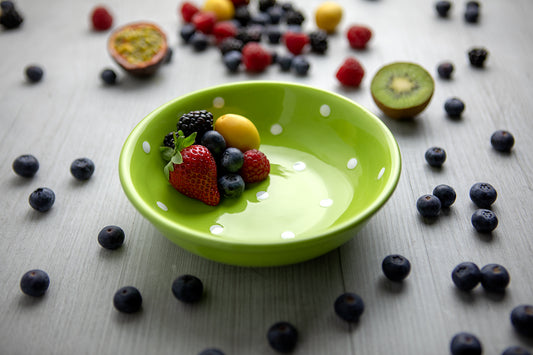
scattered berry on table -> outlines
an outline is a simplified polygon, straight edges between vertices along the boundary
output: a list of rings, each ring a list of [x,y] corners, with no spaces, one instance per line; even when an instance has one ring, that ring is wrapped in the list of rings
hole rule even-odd
[[[168,47],[166,51],[165,57],[164,59],[164,63],[167,64],[171,62],[173,57],[173,52],[172,48]]]
[[[136,288],[132,286],[126,286],[117,290],[113,298],[113,303],[115,308],[119,311],[125,313],[134,313],[140,310],[142,305],[142,297],[140,291]]]
[[[71,163],[70,170],[71,174],[78,180],[86,180],[90,179],[93,174],[95,170],[95,163],[90,159],[85,157],[76,159]]]
[[[446,0],[441,0],[443,1],[437,1],[435,5],[436,10],[438,15],[441,17],[448,17],[449,12],[452,6],[451,2]]]
[[[12,1],[2,1],[1,3],[0,19],[0,23],[4,28],[8,30],[18,28],[23,22],[23,17],[18,11]]]
[[[209,44],[209,37],[205,34],[201,32],[195,31],[191,36],[189,40],[189,42],[192,46],[195,51],[200,52],[204,51],[208,48]]]
[[[239,28],[239,29],[235,37],[235,38],[240,40],[245,44],[249,43],[250,42],[261,42],[261,41],[263,34],[263,26],[255,24],[253,24],[246,27]]]
[[[326,52],[328,48],[328,36],[326,32],[321,30],[316,30],[318,31],[314,31],[309,34],[309,41],[311,49],[311,52],[321,54],[327,53]]]
[[[498,220],[496,215],[493,211],[486,209],[477,209],[473,214],[471,218],[471,222],[473,226],[478,232],[483,233],[490,233],[496,228],[498,224]]]
[[[43,68],[37,65],[30,65],[25,68],[25,74],[27,78],[30,82],[35,83],[40,82],[43,77],[44,73]]]
[[[231,38],[236,36],[238,32],[237,26],[232,22],[230,21],[221,21],[223,22],[218,22],[214,25],[212,33],[216,40],[216,43],[219,43],[226,38]]]
[[[267,338],[268,342],[273,349],[279,352],[284,353],[288,353],[293,351],[296,347],[298,340],[298,332],[296,328],[290,323],[285,321],[281,321],[274,324],[268,329],[267,334]]]
[[[282,33],[279,27],[271,25],[266,27],[265,33],[270,44],[279,44],[281,40],[282,34]]]
[[[468,55],[469,60],[471,65],[478,68],[482,68],[488,56],[489,52],[484,48],[473,48],[469,50]]]
[[[315,21],[318,28],[325,31],[329,33],[334,33],[341,20],[343,15],[343,9],[337,2],[331,1],[323,1],[317,8],[315,12]]]
[[[372,37],[372,32],[370,28],[366,26],[362,25],[351,25],[347,31],[346,36],[348,40],[350,47],[354,49],[365,49],[368,43]]]
[[[384,274],[389,280],[394,281],[401,281],[405,279],[409,274],[411,269],[411,265],[408,259],[401,255],[397,254],[393,254],[385,257],[382,262],[382,270]]]
[[[466,22],[471,23],[477,23],[480,15],[479,8],[478,6],[469,6],[467,5],[464,15],[464,18]]]
[[[451,276],[453,282],[458,289],[465,291],[469,291],[475,288],[481,281],[481,272],[479,268],[475,263],[471,262],[462,262],[455,267],[452,272]]]
[[[209,348],[211,349],[206,349],[200,352],[198,355],[226,355],[221,350],[213,348]]]
[[[271,24],[279,24],[283,16],[283,9],[279,6],[273,6],[267,10],[267,14],[269,15]]]
[[[281,71],[288,71],[290,70],[292,66],[292,62],[294,58],[295,57],[291,54],[290,53],[286,54],[278,56],[277,61]]]
[[[450,186],[445,184],[441,184],[436,186],[433,190],[432,194],[438,198],[441,202],[441,207],[443,208],[447,208],[449,207],[455,202],[456,198],[456,193],[454,189]]]
[[[224,55],[229,52],[232,51],[236,51],[241,52],[244,46],[244,43],[240,40],[235,38],[229,37],[230,38],[225,38],[220,44],[219,42],[218,48],[220,51],[222,55]]]
[[[226,143],[224,137],[218,132],[214,130],[206,131],[202,137],[200,143],[204,146],[208,148],[212,155],[216,158],[220,157],[221,154],[225,151],[226,147]]]
[[[254,72],[261,72],[265,70],[271,63],[272,59],[271,53],[267,50],[260,44],[255,42],[248,42],[242,49],[242,60],[245,67],[247,71]]]
[[[228,71],[233,72],[237,72],[242,62],[242,53],[238,51],[234,50],[233,50],[223,55],[223,62]]]
[[[245,187],[245,183],[241,176],[235,173],[231,173],[221,176],[218,180],[218,184],[221,195],[227,198],[237,198],[241,196],[244,191]]]
[[[197,277],[189,274],[185,274],[178,277],[173,281],[171,288],[173,295],[180,301],[188,303],[192,303],[200,301],[203,295],[204,286],[201,280]]]
[[[439,147],[431,147],[425,151],[425,159],[430,166],[435,167],[441,167],[444,163],[447,157],[446,152],[443,148]]]
[[[102,247],[106,249],[113,250],[120,248],[124,243],[125,235],[123,229],[118,226],[114,225],[110,225],[101,229],[99,233],[97,238],[98,242]]]
[[[518,346],[513,346],[506,348],[501,355],[531,355],[531,353],[529,351],[522,347]]]
[[[365,307],[364,303],[361,297],[354,293],[349,292],[341,294],[337,297],[334,303],[334,310],[337,315],[342,319],[348,322],[357,322],[360,318],[364,311]]]
[[[195,25],[196,30],[202,33],[207,34],[211,34],[213,30],[214,26],[217,21],[216,15],[213,12],[199,11],[192,16],[191,23]]]
[[[422,217],[427,218],[432,218],[438,216],[441,210],[442,205],[439,198],[433,195],[427,194],[422,196],[417,199],[416,206],[418,211]]]
[[[482,347],[481,343],[477,337],[471,333],[461,332],[454,335],[451,341],[450,346],[450,350],[452,355],[482,355]]]
[[[182,131],[184,136],[187,137],[196,132],[195,144],[199,144],[203,135],[208,131],[213,130],[213,114],[206,110],[195,110],[184,114],[179,118],[177,125],[177,131]]]
[[[195,26],[191,23],[185,23],[180,29],[179,34],[185,43],[190,43],[190,41],[193,35],[196,31],[196,30]]]
[[[100,77],[104,83],[108,85],[112,85],[116,84],[117,76],[116,72],[112,69],[106,68],[100,73]]]
[[[271,20],[269,14],[266,12],[258,12],[260,13],[255,13],[251,15],[250,22],[251,24],[264,26],[271,23],[270,22]]]
[[[220,159],[220,164],[222,168],[229,172],[233,172],[234,173],[238,171],[243,166],[244,160],[244,156],[242,151],[234,147],[229,147],[224,150]]]
[[[259,0],[258,3],[258,10],[261,12],[265,12],[272,7],[276,5],[276,0]]]
[[[478,1],[472,0],[471,1],[467,1],[466,6],[466,8],[473,7],[478,8],[479,10],[480,6],[480,3]]]
[[[359,87],[361,83],[364,76],[365,72],[363,67],[359,61],[353,57],[348,57],[342,64],[338,69],[336,73],[336,78],[342,85],[350,87]]]
[[[283,41],[288,51],[294,55],[298,55],[304,52],[305,47],[309,44],[310,40],[308,35],[304,33],[291,31],[287,31],[283,36]]]
[[[249,23],[251,19],[251,14],[249,9],[248,6],[237,6],[235,10],[234,19],[242,26],[247,26]]]
[[[495,188],[491,184],[483,182],[476,182],[470,189],[469,194],[471,199],[478,207],[483,208],[489,208],[496,201],[497,197],[497,192]]]
[[[93,9],[91,14],[91,18],[92,26],[93,30],[98,31],[103,31],[107,30],[111,28],[113,23],[113,17],[107,8],[103,6],[98,6]]]
[[[511,312],[510,319],[513,326],[515,330],[521,334],[529,337],[533,337],[533,305],[528,305],[524,304],[515,307]]]
[[[37,297],[43,296],[49,288],[50,280],[48,274],[44,271],[39,269],[35,269],[27,272],[22,276],[20,283],[20,288],[23,293],[30,296]]]
[[[18,175],[27,178],[33,177],[37,172],[39,168],[39,163],[36,157],[30,154],[26,154],[18,157],[13,161],[12,166],[13,171]]]
[[[444,106],[445,111],[449,117],[455,118],[459,118],[462,114],[465,108],[465,105],[463,101],[458,98],[454,97],[450,98],[445,101]]]
[[[51,209],[55,201],[55,194],[51,189],[46,187],[42,187],[37,189],[30,194],[29,199],[29,203],[32,208],[40,212],[45,212]]]
[[[243,160],[244,160],[243,165],[239,172],[245,183],[252,183],[259,182],[265,180],[268,176],[270,172],[270,164],[268,159],[264,153],[255,149],[244,151]]]
[[[497,264],[487,264],[481,268],[481,284],[485,290],[490,291],[499,292],[504,291],[507,287],[510,281],[510,276],[507,270],[504,266]]]
[[[310,68],[310,63],[305,56],[301,55],[298,55],[293,58],[292,62],[291,67],[296,74],[300,76],[306,76]]]
[[[192,21],[193,16],[201,10],[194,4],[195,3],[188,1],[184,1],[180,7],[180,13],[182,18],[184,22],[188,23]]]
[[[439,77],[443,79],[450,79],[452,74],[454,70],[454,65],[450,62],[443,62],[438,65],[437,70]]]
[[[293,8],[293,9],[286,11],[285,18],[286,24],[289,25],[296,25],[301,26],[304,22],[305,21],[305,17],[303,13],[299,10]]]
[[[515,142],[514,136],[509,132],[505,130],[496,130],[491,136],[490,141],[493,148],[498,151],[503,152],[510,152]]]

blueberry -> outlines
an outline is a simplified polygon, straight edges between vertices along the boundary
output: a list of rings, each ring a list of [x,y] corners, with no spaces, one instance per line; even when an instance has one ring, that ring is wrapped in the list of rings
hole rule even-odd
[[[454,98],[450,98],[445,101],[444,106],[445,111],[449,117],[455,118],[459,118],[462,114],[465,109],[465,105],[463,101],[457,98],[453,97]]]
[[[39,66],[35,65],[30,65],[25,68],[25,73],[28,80],[33,83],[39,82],[42,78],[44,74],[44,73],[43,69]]]
[[[453,336],[450,345],[451,355],[482,355],[482,346],[480,342],[476,336],[472,334],[464,332],[462,332]]]
[[[464,14],[465,21],[469,23],[477,23],[479,18],[479,9],[473,6],[469,6],[471,7],[467,7]]]
[[[510,316],[511,322],[515,330],[521,334],[529,337],[533,337],[533,305],[520,305],[515,307],[512,311]]]
[[[497,264],[488,264],[481,268],[481,283],[484,289],[488,291],[492,291],[499,292],[503,291],[508,285],[510,281],[510,276],[506,268],[501,265]]]
[[[401,281],[405,279],[409,274],[411,269],[411,265],[408,259],[401,255],[396,254],[392,254],[385,257],[382,262],[382,270],[384,274],[389,280],[394,281]]]
[[[260,12],[259,13],[255,13],[251,15],[250,22],[250,24],[266,25],[270,23],[270,19],[271,19],[268,13]]]
[[[471,65],[478,68],[482,68],[488,56],[489,52],[484,48],[472,48],[468,53],[468,57]]]
[[[427,162],[430,166],[436,167],[440,167],[442,166],[446,159],[446,152],[443,148],[437,147],[432,147],[428,149],[427,149],[425,153],[425,158]]]
[[[173,57],[173,51],[171,47],[167,47],[167,50],[165,54],[164,63],[167,64],[171,62]]]
[[[237,72],[242,62],[242,53],[236,50],[231,50],[223,55],[223,62],[227,69],[231,72]]]
[[[226,171],[235,173],[242,167],[244,160],[244,155],[238,148],[230,147],[225,149],[221,156],[220,163],[221,165]]]
[[[471,1],[467,1],[466,6],[466,8],[472,8],[470,7],[478,8],[479,10],[480,6],[480,3],[478,1],[472,0]]]
[[[266,28],[266,33],[268,40],[268,42],[272,44],[276,44],[280,43],[282,33],[279,27],[271,25]]]
[[[195,26],[191,23],[185,23],[181,28],[179,32],[180,37],[182,38],[185,43],[189,43],[191,39],[191,38],[196,31],[196,30]]]
[[[337,297],[334,303],[334,310],[337,315],[342,319],[348,322],[357,322],[360,318],[364,311],[365,306],[363,301],[361,297],[354,293],[349,292],[341,294]]]
[[[283,9],[279,6],[272,6],[267,10],[268,16],[269,14],[270,19],[269,23],[274,24],[279,24],[283,15]]]
[[[440,212],[442,205],[439,198],[433,195],[427,194],[418,198],[416,205],[418,211],[423,217],[428,218],[432,218],[437,216]]]
[[[443,62],[438,65],[437,70],[439,77],[443,79],[450,79],[452,74],[454,70],[454,65],[450,62]]]
[[[28,178],[34,176],[37,172],[39,168],[39,163],[36,157],[27,153],[26,155],[22,155],[16,158],[12,163],[12,167],[15,173],[20,176]]]
[[[481,279],[481,272],[479,268],[475,263],[471,262],[462,262],[455,267],[452,272],[451,276],[453,282],[458,289],[465,291],[469,291],[473,289],[480,283]]]
[[[225,355],[221,350],[213,348],[209,348],[211,349],[206,349],[200,352],[198,355]]]
[[[29,203],[31,207],[40,212],[45,212],[51,209],[55,201],[55,195],[53,191],[49,188],[43,187],[44,188],[39,188],[30,194],[29,199]]]
[[[207,148],[215,158],[219,157],[223,153],[226,148],[226,143],[224,138],[219,132],[214,130],[210,130],[205,133],[204,134],[201,139],[201,144]]]
[[[239,22],[241,26],[247,26],[250,21],[251,17],[251,15],[250,11],[247,6],[239,6],[235,8],[234,19],[235,19]]]
[[[486,209],[477,209],[473,214],[471,218],[471,222],[474,228],[480,233],[489,233],[493,231],[497,227],[498,223],[497,217],[493,211]]]
[[[203,295],[203,284],[201,280],[197,277],[192,275],[185,274],[180,276],[173,281],[171,289],[175,297],[179,300],[183,302],[190,303],[199,302]]]
[[[283,55],[280,55],[277,60],[278,63],[280,67],[281,71],[288,71],[291,69],[294,56],[291,54],[287,54]]]
[[[437,1],[435,5],[436,10],[439,16],[442,17],[447,17],[452,5],[450,1],[446,1],[445,0],[441,1]]]
[[[296,328],[290,323],[285,321],[281,321],[274,324],[268,329],[267,334],[267,338],[268,342],[273,349],[279,352],[283,353],[287,353],[292,352],[295,348],[297,344],[298,338],[298,332]]]
[[[209,38],[204,33],[198,32],[194,32],[191,37],[189,41],[189,42],[193,47],[195,51],[200,52],[206,50],[209,44]]]
[[[524,348],[523,348],[519,346],[512,346],[507,348],[506,348],[502,354],[503,355],[531,355],[531,353]]]
[[[221,193],[224,197],[231,198],[236,198],[242,195],[244,191],[245,187],[244,181],[240,175],[234,173],[230,173],[223,176],[218,179],[218,183],[219,189]]]
[[[9,0],[3,0],[5,1],[0,1],[0,8],[3,12],[7,12],[15,10],[15,6],[13,2]]]
[[[113,85],[115,84],[117,79],[117,75],[115,71],[111,69],[105,69],[101,72],[100,76],[103,82],[108,85]]]
[[[27,295],[35,297],[39,297],[45,294],[45,293],[49,287],[50,281],[48,274],[44,271],[39,269],[35,269],[27,272],[23,275],[21,279],[20,284],[21,291]]]
[[[308,60],[303,56],[299,55],[299,56],[294,57],[291,67],[297,75],[304,76],[307,74],[310,68],[310,64]]]
[[[117,249],[123,245],[125,237],[125,234],[122,228],[114,225],[110,225],[105,227],[99,232],[98,237],[98,243],[106,249],[113,250]]]
[[[496,130],[491,136],[490,142],[493,148],[498,151],[503,152],[510,152],[510,151],[514,145],[515,140],[513,135],[509,132],[504,130]]]
[[[450,186],[445,184],[441,184],[436,186],[433,190],[432,194],[437,197],[440,201],[441,203],[441,207],[444,208],[450,207],[455,201],[456,199],[456,193],[454,189]]]
[[[483,208],[489,208],[496,201],[497,197],[497,192],[491,184],[483,182],[476,182],[471,188],[469,194],[471,199],[478,207]]]
[[[71,164],[70,169],[71,174],[78,180],[86,180],[90,179],[94,172],[95,168],[94,162],[88,158],[79,158],[74,160]]]
[[[113,300],[114,307],[119,311],[125,313],[134,313],[140,310],[142,303],[142,297],[140,291],[136,288],[132,286],[125,286],[116,291]]]

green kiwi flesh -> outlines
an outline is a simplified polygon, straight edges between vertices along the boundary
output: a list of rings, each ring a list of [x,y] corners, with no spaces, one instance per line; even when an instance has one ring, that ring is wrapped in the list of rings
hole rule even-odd
[[[377,106],[388,116],[395,119],[414,117],[423,111],[429,103],[432,97],[434,90],[434,81],[431,75],[423,68],[418,64],[406,62],[396,62],[383,66],[374,76],[371,83],[371,94]]]

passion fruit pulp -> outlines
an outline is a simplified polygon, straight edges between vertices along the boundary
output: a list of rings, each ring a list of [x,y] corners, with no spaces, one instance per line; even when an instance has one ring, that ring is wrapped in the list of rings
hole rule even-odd
[[[147,22],[137,22],[128,24],[120,27],[113,31],[110,36],[108,42],[108,50],[112,58],[128,73],[137,76],[148,76],[154,74],[164,61],[168,48],[167,39],[165,34],[161,28],[155,24]]]

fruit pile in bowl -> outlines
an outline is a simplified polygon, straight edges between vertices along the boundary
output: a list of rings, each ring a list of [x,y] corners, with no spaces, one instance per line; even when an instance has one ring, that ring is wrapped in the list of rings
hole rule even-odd
[[[270,266],[296,263],[322,255],[350,240],[385,203],[394,191],[400,175],[401,159],[396,140],[383,122],[363,107],[340,95],[303,85],[268,81],[248,81],[217,86],[190,93],[166,103],[152,112],[137,125],[124,143],[119,162],[120,180],[125,193],[136,209],[170,240],[188,251],[215,261],[242,266]],[[177,149],[165,146],[165,141],[189,140],[188,146],[208,147],[201,142],[206,133],[189,133],[179,128],[180,117],[192,115],[196,111],[213,116],[213,128],[206,131],[219,133],[226,139],[227,148],[235,148],[244,153],[249,150],[261,152],[268,161],[268,174],[258,181],[248,182],[237,197],[224,197],[223,191],[219,202],[210,204],[182,193],[170,182],[169,162],[178,163],[180,158],[171,159]],[[249,140],[257,145],[245,148],[236,147],[254,128],[259,136]],[[222,125],[228,117],[233,121],[246,120],[246,124]],[[223,170],[220,159],[213,156],[217,169]],[[238,143],[232,142],[233,135]]]

